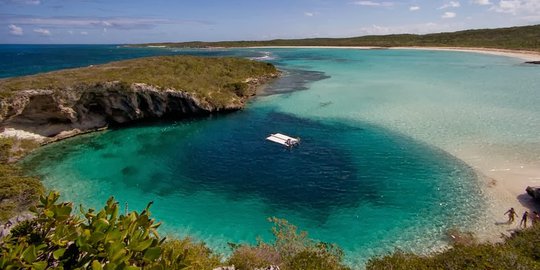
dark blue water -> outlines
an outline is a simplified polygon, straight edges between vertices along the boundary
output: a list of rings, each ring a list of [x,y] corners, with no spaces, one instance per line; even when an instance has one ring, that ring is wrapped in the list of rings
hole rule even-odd
[[[186,55],[184,54],[203,56],[234,56],[239,54],[239,52],[222,50],[166,50],[158,48],[129,48],[118,45],[0,45],[0,78],[27,75],[61,69],[81,67],[109,62],[142,57],[165,55]],[[255,52],[251,53],[243,53],[244,56],[251,57],[258,57],[258,53]]]

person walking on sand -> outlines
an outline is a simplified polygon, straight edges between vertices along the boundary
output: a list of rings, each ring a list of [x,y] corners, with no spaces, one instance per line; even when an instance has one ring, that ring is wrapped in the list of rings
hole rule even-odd
[[[513,207],[511,208],[506,212],[505,211],[505,215],[507,214],[509,219],[508,220],[507,224],[508,223],[510,224],[514,222],[515,218],[517,215]]]
[[[524,228],[527,228],[527,220],[529,215],[528,211],[525,211],[520,222],[520,226]]]

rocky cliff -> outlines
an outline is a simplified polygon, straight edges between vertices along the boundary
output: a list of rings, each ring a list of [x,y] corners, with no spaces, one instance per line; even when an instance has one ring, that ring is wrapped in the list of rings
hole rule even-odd
[[[0,128],[12,128],[38,134],[47,137],[61,138],[107,127],[111,125],[118,125],[142,120],[162,118],[166,117],[174,119],[211,114],[217,112],[224,112],[242,109],[248,97],[254,94],[257,86],[277,75],[273,75],[245,80],[249,94],[244,96],[240,95],[226,103],[221,105],[215,105],[190,93],[173,89],[165,89],[141,83],[134,83],[130,85],[119,82],[112,82],[100,83],[78,89],[58,90],[40,89],[27,90],[19,91],[11,97],[0,99]]]
[[[5,79],[0,79],[0,135],[28,136],[37,134],[48,138],[57,139],[112,126],[144,120],[163,118],[177,119],[241,109],[249,97],[255,94],[256,87],[279,75],[278,70],[271,64],[239,58],[220,58],[185,56],[159,56],[120,61],[105,64]]]

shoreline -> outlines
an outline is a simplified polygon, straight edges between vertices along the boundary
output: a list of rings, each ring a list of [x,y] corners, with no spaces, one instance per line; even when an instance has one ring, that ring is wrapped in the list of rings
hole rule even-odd
[[[477,223],[482,227],[475,233],[480,240],[490,242],[499,242],[502,240],[501,235],[508,235],[513,231],[521,229],[519,222],[524,211],[536,211],[540,212],[540,204],[527,194],[526,190],[527,186],[540,186],[540,164],[530,161],[509,158],[510,155],[496,154],[487,152],[479,148],[471,148],[464,150],[443,150],[471,167],[477,176],[480,187],[485,199],[486,205],[485,221]],[[513,224],[506,224],[507,217],[503,213],[511,207],[515,209],[519,216]]]
[[[288,49],[286,48],[292,49],[296,48],[301,49],[336,49],[369,50],[383,49],[396,50],[415,50],[438,51],[452,51],[463,52],[478,53],[518,58],[527,61],[536,61],[540,60],[540,52],[532,51],[490,48],[470,47],[423,47],[419,46],[403,47],[388,47],[366,46],[255,46],[251,47],[230,47],[235,49],[248,48],[256,49],[259,48],[272,48],[281,49],[279,48]],[[227,49],[220,47],[218,48]]]
[[[490,153],[478,148],[471,147],[467,149],[452,149],[442,146],[436,146],[456,158],[462,161],[473,169],[476,174],[482,190],[486,197],[488,206],[486,215],[492,219],[480,225],[484,228],[476,232],[481,240],[491,242],[497,242],[501,240],[500,234],[508,234],[519,227],[515,224],[509,225],[500,224],[507,218],[502,214],[510,207],[514,207],[519,215],[525,211],[540,211],[540,205],[525,192],[526,186],[540,186],[540,164],[534,161],[509,159],[511,153]],[[326,46],[287,46],[273,47],[252,47],[256,48],[306,48],[352,49],[365,50],[376,49],[442,51],[451,51],[483,54],[516,58],[526,61],[540,61],[540,52],[485,48],[455,47],[352,47]]]
[[[419,50],[444,51],[468,52],[485,54],[492,55],[503,56],[517,58],[521,59],[525,61],[536,61],[540,60],[540,52],[530,51],[525,51],[504,49],[486,48],[464,47],[393,47],[389,49]]]

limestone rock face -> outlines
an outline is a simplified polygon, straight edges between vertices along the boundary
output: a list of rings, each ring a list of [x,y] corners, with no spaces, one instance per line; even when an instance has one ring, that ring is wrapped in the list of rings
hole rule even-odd
[[[139,84],[126,85],[119,82],[108,82],[87,87],[83,89],[50,90],[46,89],[37,89],[21,91],[11,97],[0,100],[0,123],[2,128],[8,127],[27,131],[48,137],[54,137],[60,134],[69,134],[85,132],[114,125],[149,119],[168,117],[175,119],[193,116],[209,114],[214,112],[240,110],[244,105],[245,99],[240,97],[224,105],[215,106],[189,93],[172,89],[159,89],[153,86],[139,83]]]

